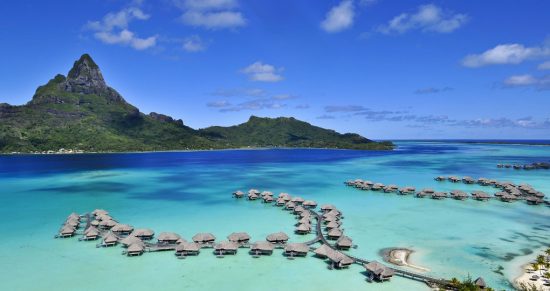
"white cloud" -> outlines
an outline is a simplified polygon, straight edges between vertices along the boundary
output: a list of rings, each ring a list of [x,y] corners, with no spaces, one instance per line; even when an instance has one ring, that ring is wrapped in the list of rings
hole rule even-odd
[[[410,30],[416,29],[424,31],[430,31],[440,33],[449,33],[459,28],[467,22],[468,18],[467,14],[456,14],[444,11],[438,6],[431,4],[419,6],[417,11],[413,14],[407,13],[403,13],[393,18],[385,25],[378,28],[378,31],[389,34],[390,33],[404,33]]]
[[[518,75],[512,76],[503,81],[505,87],[533,87],[539,90],[546,90],[550,89],[550,75],[539,77],[534,76],[527,74],[522,75]]]
[[[244,26],[246,25],[246,20],[241,12],[236,10],[238,6],[237,0],[174,0],[174,4],[183,11],[180,20],[185,24],[198,27],[204,27],[210,29],[234,28]]]
[[[272,65],[263,63],[259,61],[257,61],[245,68],[240,71],[248,76],[251,81],[270,82],[277,82],[283,80],[282,75],[278,74],[284,69],[280,68],[276,68]]]
[[[244,18],[240,12],[226,11],[214,12],[192,11],[187,11],[181,16],[181,20],[186,24],[194,26],[200,26],[212,29],[223,28],[231,28],[236,27],[243,26],[247,23]]]
[[[539,64],[537,68],[540,70],[550,70],[550,61],[546,61],[546,62]]]
[[[480,54],[472,54],[467,56],[462,60],[462,64],[467,67],[479,67],[487,65],[506,64],[518,64],[530,59],[538,58],[550,55],[550,47],[526,47],[521,44],[501,44]]]
[[[129,7],[117,12],[112,12],[105,15],[102,20],[88,22],[87,28],[95,31],[94,37],[104,43],[109,44],[114,44],[127,45],[137,50],[143,50],[155,46],[158,37],[156,35],[144,38],[137,37],[134,32],[133,32],[128,29],[129,23],[134,20],[146,20],[150,18],[150,16],[137,7]]]
[[[183,49],[188,52],[198,52],[202,51],[206,49],[206,45],[204,41],[198,36],[194,35],[184,39],[183,44]]]
[[[344,0],[339,4],[331,9],[326,15],[325,19],[321,23],[321,28],[327,32],[332,33],[341,31],[346,29],[352,26],[355,14],[354,9],[354,3],[350,0]]]

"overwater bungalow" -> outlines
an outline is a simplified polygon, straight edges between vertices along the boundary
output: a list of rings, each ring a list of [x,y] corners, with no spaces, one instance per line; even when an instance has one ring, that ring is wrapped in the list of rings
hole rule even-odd
[[[117,225],[117,222],[113,220],[103,220],[99,223],[99,227],[102,229],[109,229]]]
[[[423,192],[429,195],[433,194],[434,192],[435,194],[435,190],[431,188],[425,188],[421,190]]]
[[[309,211],[304,211],[300,213],[299,212],[299,217],[302,218],[311,218],[312,215],[311,214]]]
[[[336,209],[336,207],[334,205],[330,204],[325,204],[321,206],[321,210],[322,212],[326,212],[330,211],[334,209]]]
[[[284,206],[286,203],[286,201],[282,198],[278,198],[275,203],[275,206]]]
[[[103,242],[102,244],[107,247],[116,245],[118,241],[118,237],[112,232],[108,232],[103,238]]]
[[[80,215],[74,212],[70,214],[67,218],[67,220],[71,220],[73,219],[78,221],[82,220],[81,219]]]
[[[184,242],[176,246],[175,253],[176,256],[181,257],[192,255],[199,255],[201,246],[197,243],[191,242]]]
[[[350,265],[354,263],[354,260],[342,253],[338,251],[331,250],[327,252],[327,257],[331,262],[333,268],[341,269],[349,267]]]
[[[255,193],[253,194],[259,195],[261,192],[259,190],[255,189],[251,189],[247,192],[250,194],[251,193]]]
[[[165,244],[174,244],[182,237],[178,234],[173,232],[162,232],[157,236],[158,243]]]
[[[294,212],[295,214],[299,214],[305,211],[309,211],[307,210],[303,207],[304,206],[299,205],[294,208]]]
[[[70,237],[74,235],[76,230],[75,229],[75,228],[70,225],[65,225],[60,229],[59,233],[59,237],[66,238],[66,237]]]
[[[95,216],[102,215],[108,215],[109,213],[108,211],[101,209],[96,209],[90,213]]]
[[[73,219],[69,219],[67,220],[66,220],[64,224],[67,225],[68,225],[76,229],[77,228],[79,227],[80,223],[78,220]]]
[[[298,205],[298,204],[302,204],[305,200],[301,197],[295,196],[297,197],[294,197],[290,200],[293,202]]]
[[[483,191],[473,191],[471,194],[473,198],[474,199],[480,201],[486,201],[490,199],[490,198],[489,194]]]
[[[419,198],[423,198],[430,195],[430,194],[427,193],[423,191],[419,191],[421,192],[417,192],[415,196],[415,197]]]
[[[263,197],[263,202],[266,203],[272,203],[274,200],[275,199],[271,196],[266,196],[268,195],[264,196]]]
[[[307,234],[311,232],[311,225],[309,224],[303,223],[299,225],[295,228],[295,233],[300,234]]]
[[[468,194],[466,192],[459,190],[454,190],[450,192],[452,198],[456,200],[466,200],[468,198]]]
[[[119,224],[121,223],[117,224],[112,227],[111,226],[111,231],[117,234],[127,234],[131,233],[134,229],[133,226],[126,224]]]
[[[99,220],[95,220],[95,219],[90,222],[90,224],[93,226],[97,226],[95,227],[99,226],[100,221]]]
[[[183,238],[179,238],[176,242],[176,244],[181,244],[186,242],[188,241]]]
[[[136,242],[129,245],[126,251],[127,256],[137,256],[142,255],[145,249],[144,245],[145,244]]]
[[[150,229],[145,228],[141,229],[136,229],[130,234],[142,240],[151,240],[154,235],[154,231]]]
[[[95,218],[100,221],[114,220],[110,215],[104,214],[98,214],[100,215],[96,215]]]
[[[396,185],[392,184],[391,185],[385,186],[383,189],[384,192],[387,193],[391,193],[395,192],[400,188]]]
[[[475,179],[471,178],[473,177],[466,176],[462,178],[463,183],[468,184],[474,184],[476,182]]]
[[[278,197],[278,198],[282,198],[286,200],[290,201],[291,197],[290,194],[283,192],[279,194]]]
[[[447,193],[443,192],[436,192],[432,194],[431,197],[433,199],[439,200],[447,198]]]
[[[262,197],[269,196],[273,196],[273,193],[270,191],[263,191],[261,194]]]
[[[453,183],[457,183],[461,181],[462,179],[459,177],[455,176],[451,176],[447,178],[449,179],[448,180]]]
[[[258,194],[254,193],[255,192],[250,192],[247,197],[249,201],[250,200],[257,200],[259,198]]]
[[[227,237],[230,242],[234,242],[240,244],[245,244],[249,242],[251,237],[250,236],[248,233],[244,232],[234,232],[227,236]]]
[[[384,184],[380,183],[375,183],[371,188],[372,191],[378,191],[382,190],[385,186]]]
[[[293,209],[297,206],[296,205],[294,202],[290,201],[285,204],[285,209],[288,210],[295,210]]]
[[[202,246],[212,246],[215,240],[216,239],[214,235],[210,233],[199,233],[192,237],[192,240],[196,243],[200,244]]]
[[[328,253],[333,251],[330,247],[325,244],[322,244],[321,246],[314,250],[314,254],[318,257],[322,258],[326,258]]]
[[[91,226],[86,230],[84,232],[83,240],[95,240],[99,237],[100,233],[98,229],[96,227],[92,226]]]
[[[369,180],[367,180],[363,182],[363,184],[369,186],[373,186],[374,184],[375,183]]]
[[[479,177],[481,178],[478,178],[477,183],[481,185],[485,186],[489,185],[489,179],[483,177]]]
[[[313,208],[317,207],[317,202],[316,202],[313,200],[306,200],[302,203],[303,207],[309,208]]]
[[[543,203],[544,201],[542,199],[532,196],[528,197],[526,199],[527,204],[533,205],[537,205]]]
[[[438,176],[434,178],[434,180],[439,181],[443,181],[447,180],[447,177],[443,176]]]
[[[239,246],[237,243],[228,241],[223,241],[214,245],[214,253],[220,256],[227,255],[231,255],[236,254]]]
[[[124,247],[128,247],[130,245],[134,243],[140,243],[142,242],[141,239],[135,236],[131,235],[128,236],[124,238],[119,241]]]
[[[309,251],[309,247],[307,244],[303,243],[289,243],[285,246],[284,251],[285,255],[291,257],[302,257],[306,256]]]
[[[340,223],[337,221],[331,221],[327,223],[325,227],[328,230],[335,228],[339,228],[340,227]]]
[[[341,213],[340,211],[336,209],[334,209],[330,210],[330,211],[323,214],[323,217],[333,216],[337,217],[341,217]]]
[[[237,191],[236,191],[232,193],[233,195],[233,197],[238,198],[242,198],[244,196],[244,192],[243,192],[239,190]]]
[[[324,217],[323,220],[324,223],[327,224],[331,222],[338,221],[339,219],[338,217],[334,216],[331,215],[331,216]]]
[[[403,187],[398,190],[398,193],[401,195],[414,194],[416,190],[416,188],[415,187],[407,186],[408,187]]]
[[[504,195],[505,195],[509,194],[506,192],[500,191],[502,192],[497,192],[493,195],[496,197],[500,197]]]
[[[364,181],[361,179],[356,179],[355,181],[354,179],[353,185],[356,187],[361,187],[359,186],[363,185]]]
[[[274,245],[272,243],[265,241],[259,241],[252,244],[250,249],[250,253],[257,256],[262,255],[270,255],[272,254],[274,249]]]
[[[341,229],[337,228],[332,228],[334,229],[330,229],[327,234],[328,239],[332,240],[336,240],[340,238],[343,234],[343,231]]]
[[[284,232],[278,232],[268,235],[266,238],[267,241],[273,244],[286,244],[289,238]]]
[[[346,236],[341,236],[336,242],[335,247],[342,250],[347,250],[351,248],[353,244],[352,243],[352,239]]]
[[[505,194],[500,197],[500,199],[501,201],[506,202],[511,202],[517,200],[517,197],[514,195],[509,194]]]
[[[381,282],[390,280],[394,273],[393,269],[389,268],[382,264],[376,261],[372,261],[372,262],[363,265],[368,273],[369,277],[371,280],[375,280]]]
[[[302,217],[304,218],[300,218],[298,222],[298,224],[311,224],[311,217]]]

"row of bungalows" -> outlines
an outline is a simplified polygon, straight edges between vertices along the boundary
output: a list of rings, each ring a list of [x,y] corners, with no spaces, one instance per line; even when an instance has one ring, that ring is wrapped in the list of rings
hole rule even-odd
[[[232,255],[236,254],[239,247],[237,243],[229,241],[223,241],[214,245],[214,253],[220,256],[228,255]]]
[[[526,170],[545,169],[550,169],[550,163],[548,162],[534,162],[536,163],[526,164],[497,164],[497,168],[512,168],[517,170],[522,169]]]
[[[284,254],[289,257],[305,257],[309,251],[309,247],[307,244],[303,243],[289,243],[285,245],[284,250]]]
[[[264,255],[270,255],[272,254],[275,247],[273,243],[266,241],[260,241],[253,243],[250,248],[250,254],[257,257],[257,256]]]
[[[58,233],[57,237],[64,238],[71,237],[75,235],[76,231],[80,226],[81,216],[76,213],[73,212],[67,217],[65,221],[62,225]]]

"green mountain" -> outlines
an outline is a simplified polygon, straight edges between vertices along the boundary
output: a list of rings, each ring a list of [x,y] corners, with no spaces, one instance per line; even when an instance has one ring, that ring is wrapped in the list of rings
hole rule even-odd
[[[84,54],[74,65],[67,76],[57,75],[45,85],[39,87],[30,102],[21,106],[13,106],[0,102],[0,152],[13,152],[56,151],[62,148],[104,152],[200,149],[212,149],[246,147],[310,147],[364,149],[393,149],[393,144],[374,142],[356,134],[340,134],[334,131],[320,128],[292,118],[265,118],[251,117],[249,121],[240,125],[229,127],[212,127],[200,130],[195,130],[168,116],[156,113],[145,114],[129,103],[115,90],[107,85],[98,66],[89,55]]]

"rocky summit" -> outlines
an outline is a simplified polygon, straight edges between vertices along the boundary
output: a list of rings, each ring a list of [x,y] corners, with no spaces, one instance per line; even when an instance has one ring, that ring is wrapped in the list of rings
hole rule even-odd
[[[74,64],[67,76],[57,75],[46,84],[37,89],[31,101],[25,105],[17,106],[0,103],[0,152],[33,152],[56,151],[63,149],[72,149],[76,151],[98,152],[146,151],[233,148],[248,147],[305,147],[373,150],[387,150],[393,148],[393,144],[386,142],[375,142],[356,134],[340,134],[332,130],[323,129],[293,118],[266,118],[252,117],[245,123],[230,127],[220,127],[216,126],[200,130],[196,130],[184,125],[183,121],[158,113],[145,114],[129,103],[114,89],[108,86],[99,67],[88,54],[84,54]]]

